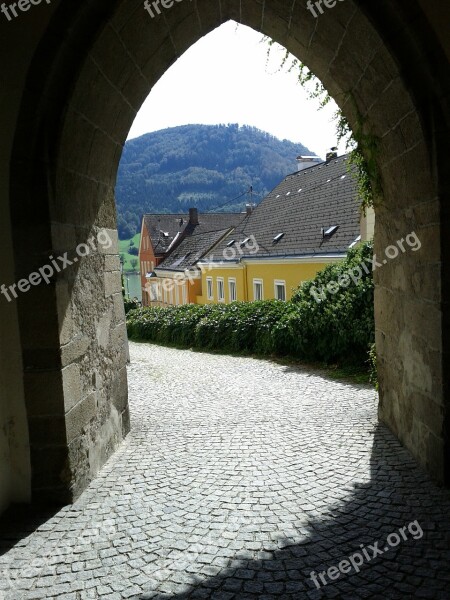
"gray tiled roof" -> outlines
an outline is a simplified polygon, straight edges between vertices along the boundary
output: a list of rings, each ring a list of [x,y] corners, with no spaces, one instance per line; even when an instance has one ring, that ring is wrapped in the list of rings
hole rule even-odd
[[[184,269],[192,267],[224,237],[232,229],[229,227],[223,230],[196,234],[186,237],[160,264],[154,271],[167,270],[184,271]]]
[[[195,226],[189,224],[189,214],[148,214],[144,215],[144,220],[152,241],[153,247],[156,254],[164,254],[167,250],[174,239],[177,233],[182,232],[188,235],[195,235],[208,232],[222,230],[240,223],[244,217],[244,213],[199,213],[199,224]]]
[[[355,178],[347,171],[346,156],[342,156],[325,163],[289,175],[265,198],[248,218],[243,219],[242,223],[215,248],[214,253],[209,253],[207,257],[211,260],[223,260],[223,252],[227,244],[234,239],[237,244],[253,234],[259,247],[259,252],[250,254],[257,259],[275,255],[286,256],[296,256],[322,254],[345,254],[349,246],[360,235],[360,215],[357,197],[357,186]],[[322,238],[322,226],[325,230],[333,226],[338,226],[336,233],[330,237]],[[281,233],[285,234],[278,242],[274,242],[274,237]],[[242,256],[247,257],[244,246]]]
[[[189,216],[185,214],[144,214],[144,220],[146,227],[149,232],[155,254],[163,254],[171,244],[176,234],[184,230],[188,221]]]

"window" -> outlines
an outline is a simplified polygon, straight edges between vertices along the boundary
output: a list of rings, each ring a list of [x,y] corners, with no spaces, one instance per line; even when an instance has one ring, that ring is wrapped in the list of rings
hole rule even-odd
[[[262,300],[263,300],[263,281],[260,279],[253,279],[253,291],[254,299],[255,301]]]
[[[228,279],[229,293],[229,301],[232,302],[236,301],[237,299],[236,279],[234,278],[230,278]]]
[[[340,226],[332,226],[323,231],[323,236],[326,237],[331,237],[336,232],[339,227]]]
[[[156,302],[158,299],[158,286],[156,283],[152,283],[149,287],[150,287],[149,293],[150,301],[151,302]]]
[[[212,277],[207,277],[206,284],[207,282],[207,298],[208,300],[212,300],[214,299],[213,290],[213,281]]]
[[[353,248],[360,240],[361,242],[361,235],[359,235],[349,246],[349,248]]]
[[[187,304],[187,292],[186,283],[183,283],[182,290],[182,301],[183,305]]]
[[[224,287],[224,279],[222,278],[217,278],[217,287],[218,301],[220,302],[224,302],[225,300]]]
[[[276,300],[285,301],[286,301],[286,285],[285,281],[275,280],[274,284],[275,298]]]

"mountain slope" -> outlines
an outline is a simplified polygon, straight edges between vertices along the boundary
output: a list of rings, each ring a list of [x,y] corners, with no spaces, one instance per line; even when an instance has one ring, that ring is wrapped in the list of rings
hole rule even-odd
[[[233,125],[188,125],[163,130],[145,135],[126,143],[119,168],[116,189],[119,234],[122,239],[130,237],[140,228],[140,216],[146,212],[186,212],[189,207],[196,206],[201,212],[217,210],[228,211],[241,211],[249,199],[246,195],[234,202],[225,204],[253,186],[254,199],[257,203],[288,174],[296,169],[296,155],[312,153],[302,145],[280,140],[254,127]]]

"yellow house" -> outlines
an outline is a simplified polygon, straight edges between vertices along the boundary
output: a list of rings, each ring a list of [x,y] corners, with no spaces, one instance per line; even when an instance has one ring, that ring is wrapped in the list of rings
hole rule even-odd
[[[201,270],[201,292],[196,298],[196,303],[203,304],[218,302],[249,301],[268,299],[289,300],[294,289],[301,283],[312,278],[328,264],[338,261],[345,257],[349,249],[360,242],[373,237],[374,214],[371,210],[363,217],[358,206],[356,180],[347,170],[346,157],[333,157],[326,162],[291,174],[265,198],[255,210],[244,218],[240,225],[223,238],[198,264]]]
[[[343,257],[324,256],[311,258],[291,258],[255,261],[244,259],[234,266],[220,263],[204,263],[200,264],[202,271],[202,294],[197,296],[196,303],[203,304],[218,302],[248,301],[268,299],[289,300],[292,295],[292,291],[303,281],[313,278],[317,272],[331,262],[339,260]]]

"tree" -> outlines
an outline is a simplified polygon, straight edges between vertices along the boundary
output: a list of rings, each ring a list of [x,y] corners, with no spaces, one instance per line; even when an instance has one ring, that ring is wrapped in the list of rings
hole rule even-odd
[[[137,270],[136,269],[138,262],[138,260],[134,258],[130,260],[130,264],[131,264],[133,270]]]

